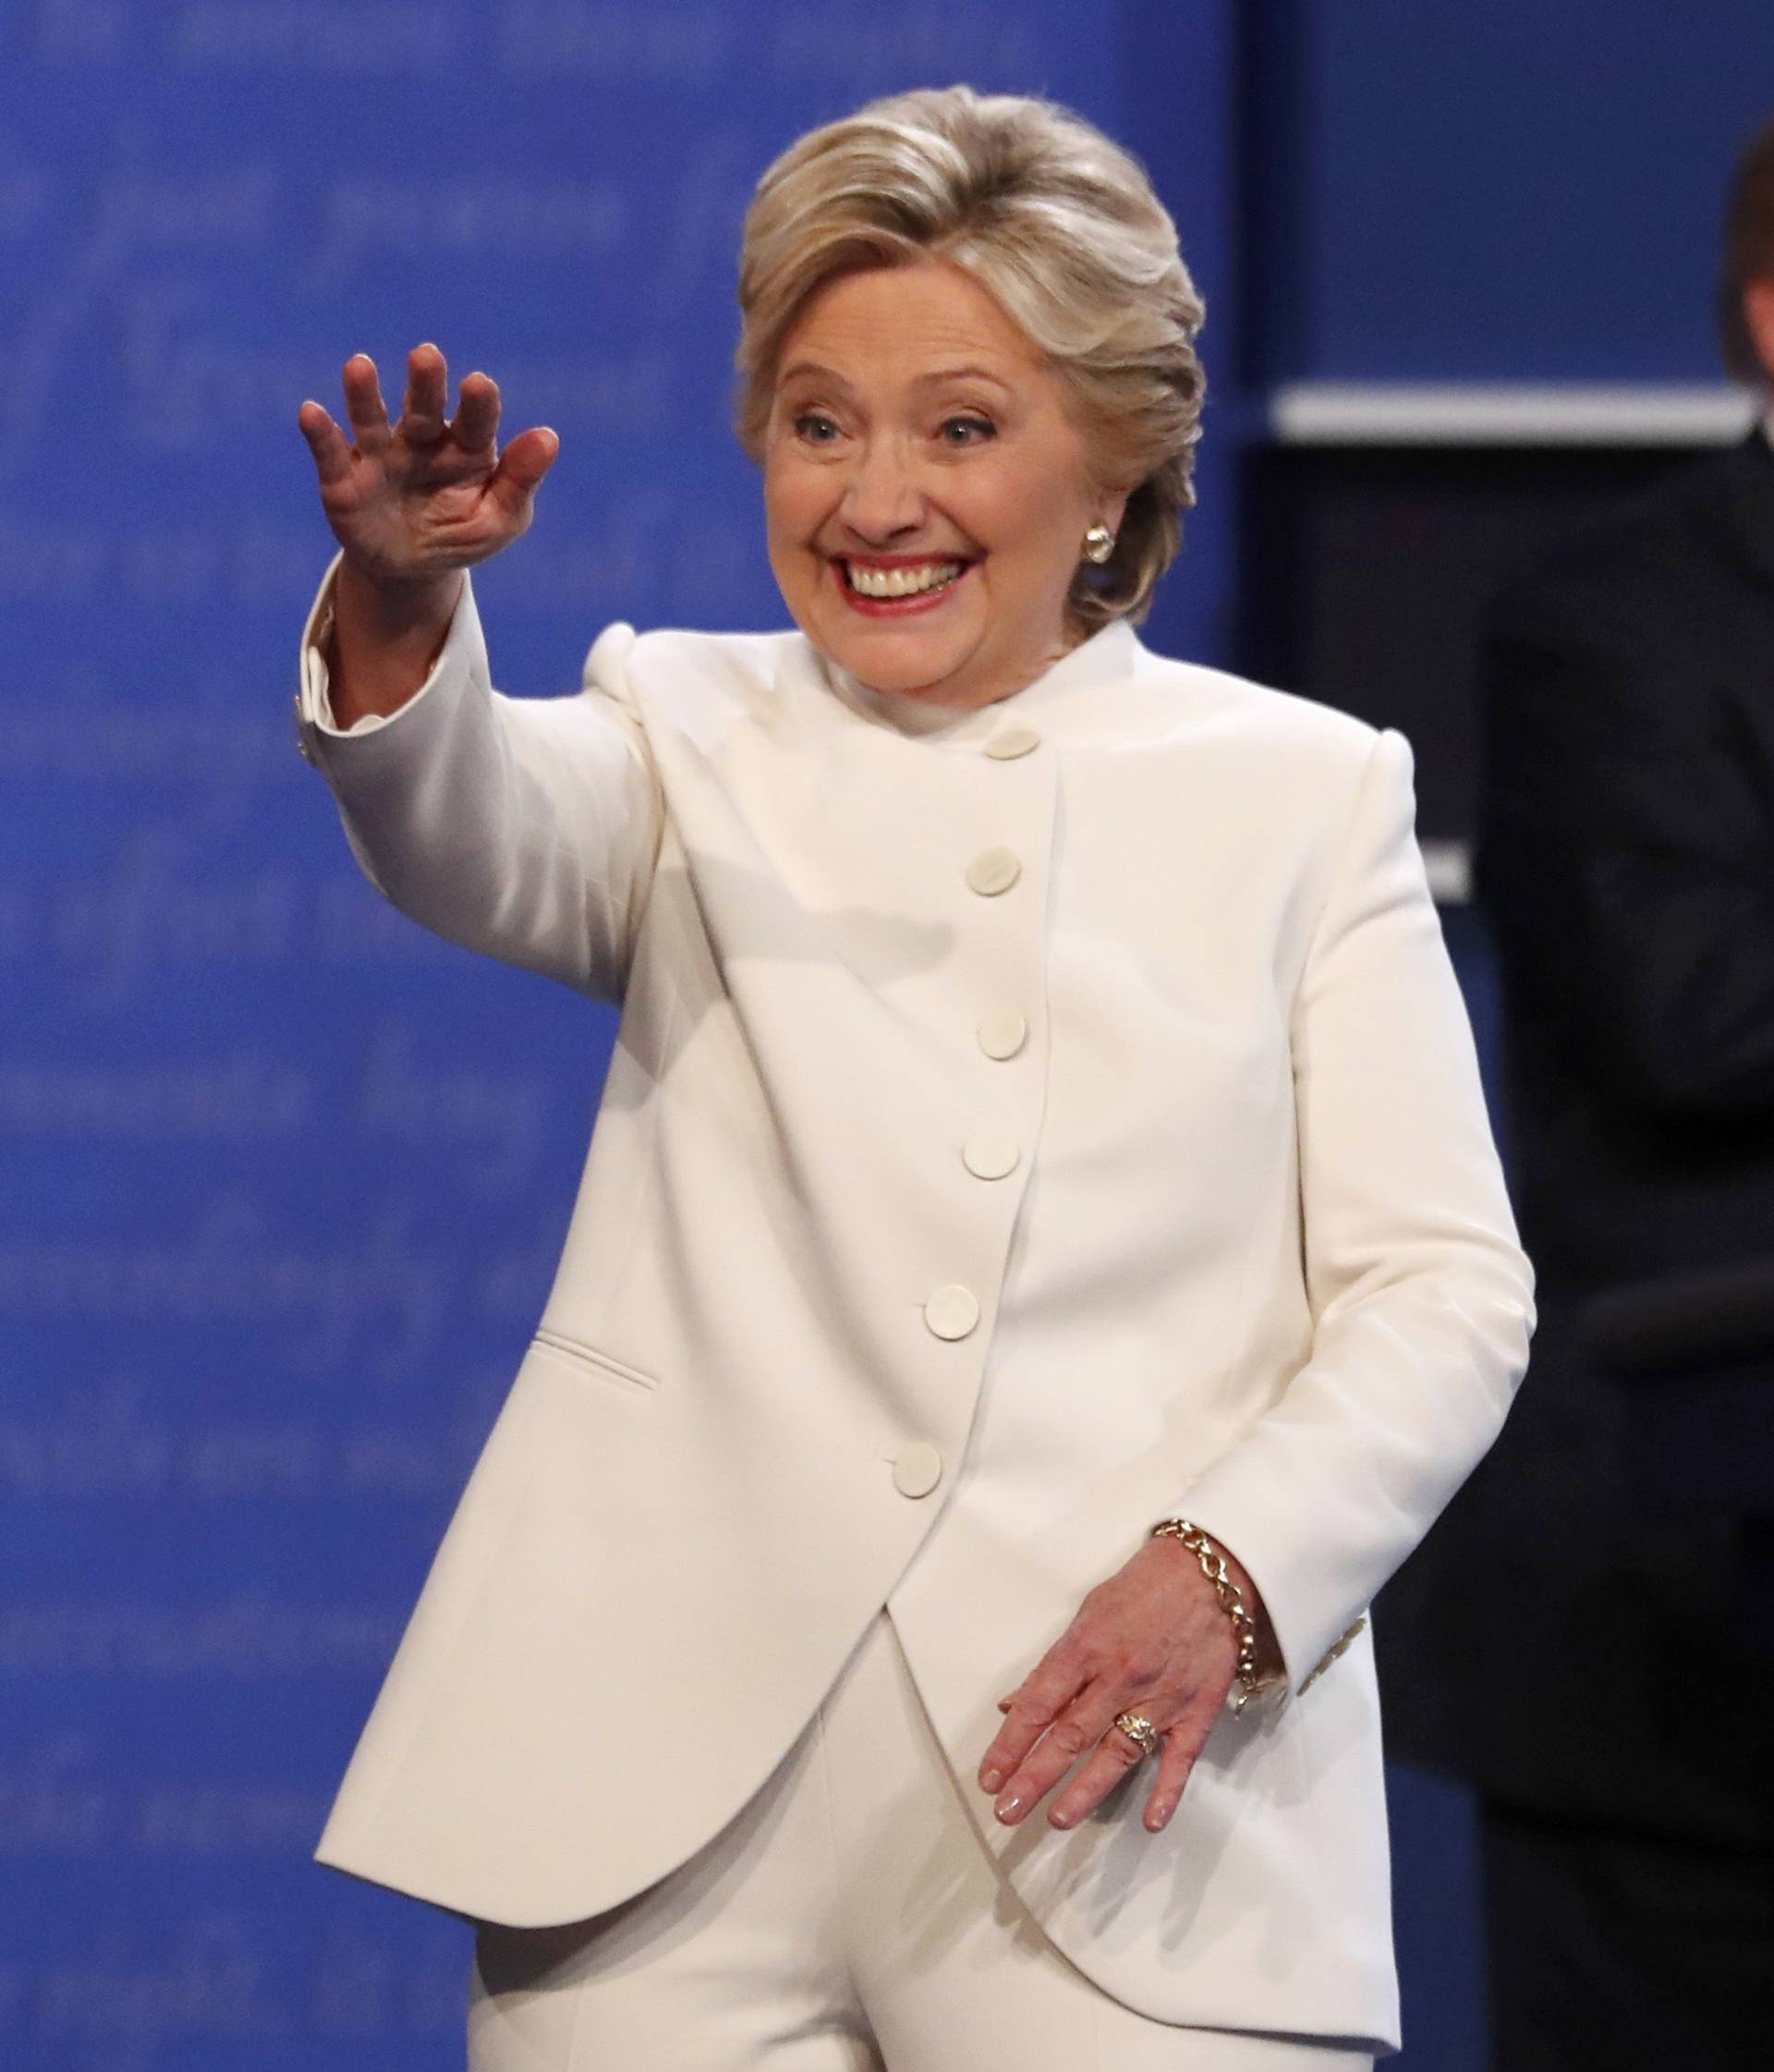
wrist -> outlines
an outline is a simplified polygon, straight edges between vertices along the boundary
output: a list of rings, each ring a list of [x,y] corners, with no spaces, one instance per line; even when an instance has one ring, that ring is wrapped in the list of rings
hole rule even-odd
[[[334,722],[345,729],[370,713],[389,717],[412,697],[429,676],[445,642],[465,579],[460,569],[410,582],[388,583],[368,574],[346,556],[339,564],[333,589],[330,634],[325,647]]]
[[[397,643],[419,636],[433,636],[448,625],[458,601],[465,575],[461,569],[448,569],[440,574],[393,579],[370,572],[346,553],[340,559],[334,584],[334,619],[343,618],[371,635],[380,644]]]
[[[1148,1538],[1174,1538],[1180,1550],[1193,1556],[1202,1575],[1214,1589],[1221,1610],[1226,1616],[1233,1640],[1235,1665],[1232,1695],[1234,1712],[1241,1712],[1253,1696],[1284,1679],[1284,1665],[1263,1600],[1248,1572],[1221,1542],[1187,1518],[1172,1516],[1151,1527]]]

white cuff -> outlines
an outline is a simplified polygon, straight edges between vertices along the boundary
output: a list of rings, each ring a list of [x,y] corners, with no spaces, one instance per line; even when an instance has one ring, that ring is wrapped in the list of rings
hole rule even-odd
[[[305,640],[304,652],[308,695],[306,715],[323,732],[343,737],[371,732],[385,725],[392,715],[368,712],[346,728],[338,726],[330,701],[330,676],[325,652],[334,629],[333,579],[330,570]]]
[[[394,713],[365,713],[346,728],[338,726],[330,696],[330,672],[325,651],[333,631],[334,583],[344,553],[335,552],[322,579],[301,636],[299,686],[295,701],[298,746],[307,761],[315,762],[316,738],[341,739],[370,734],[388,725],[417,706],[464,649],[472,611],[470,579],[465,570],[462,591],[437,659],[423,684]]]

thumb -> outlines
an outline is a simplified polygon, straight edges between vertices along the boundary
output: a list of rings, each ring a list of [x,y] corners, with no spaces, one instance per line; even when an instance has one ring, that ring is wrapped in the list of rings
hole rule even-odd
[[[504,450],[493,474],[489,478],[484,493],[513,517],[519,515],[553,463],[560,451],[560,439],[551,427],[529,429],[512,441]]]

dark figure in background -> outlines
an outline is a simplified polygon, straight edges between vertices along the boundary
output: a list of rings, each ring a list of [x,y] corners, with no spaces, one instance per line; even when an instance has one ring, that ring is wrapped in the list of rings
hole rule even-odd
[[[1729,212],[1719,311],[1728,364],[1762,395],[1769,415],[1740,446],[1677,470],[1501,600],[1485,651],[1488,772],[1477,875],[1504,976],[1518,1213],[1542,1298],[1531,1379],[1501,1441],[1379,1612],[1392,1753],[1463,1774],[1480,1789],[1495,2072],[1722,2072],[1774,2063],[1774,1661],[1746,1643],[1731,1609],[1736,1520],[1659,1510],[1634,1484],[1626,1398],[1582,1358],[1576,1315],[1595,1291],[1774,1255],[1774,124],[1740,160]]]

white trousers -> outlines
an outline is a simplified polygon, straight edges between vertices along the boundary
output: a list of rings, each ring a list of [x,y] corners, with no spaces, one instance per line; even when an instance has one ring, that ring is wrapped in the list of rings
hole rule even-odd
[[[1304,2040],[1176,2027],[1140,2017],[1086,1980],[1055,1951],[1004,1883],[972,1827],[884,1612],[873,1624],[811,1723],[762,1788],[708,1846],[654,1886],[610,1912],[564,1929],[481,1929],[469,2013],[469,2072],[1367,2072],[1368,2054]],[[685,1762],[696,1761],[698,1735],[719,1723],[686,1723]]]

